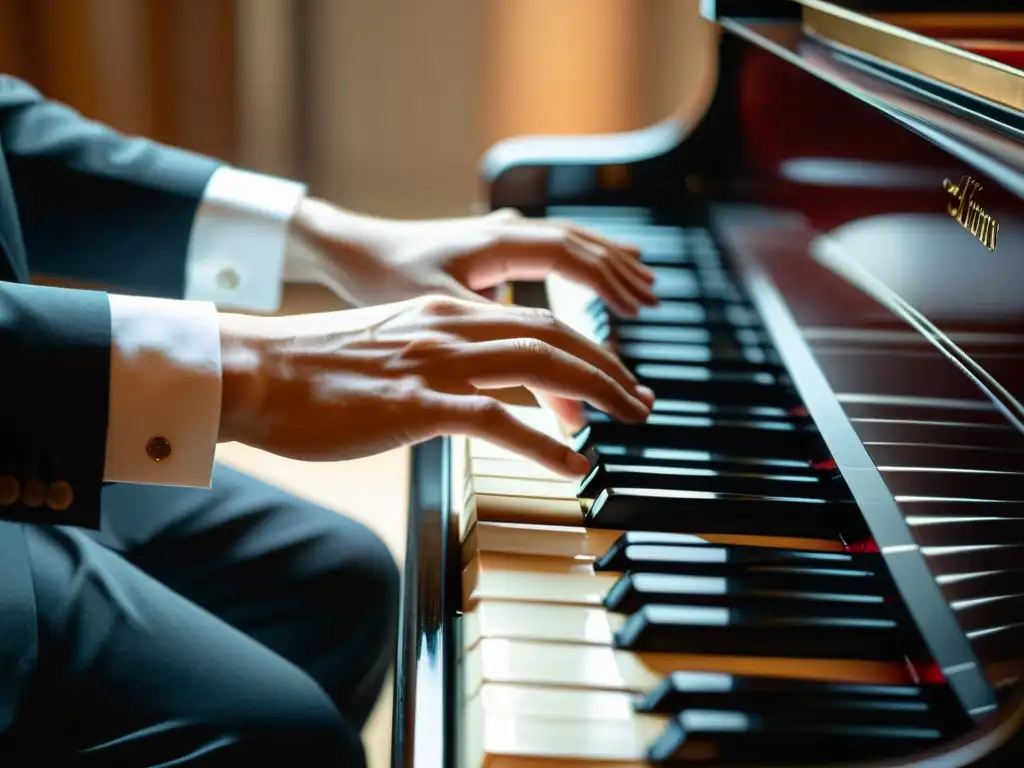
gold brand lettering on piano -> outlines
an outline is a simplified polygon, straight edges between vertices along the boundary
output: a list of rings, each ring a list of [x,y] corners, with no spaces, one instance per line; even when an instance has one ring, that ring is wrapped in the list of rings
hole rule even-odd
[[[965,174],[957,185],[947,178],[943,183],[943,187],[952,198],[947,205],[947,211],[963,228],[974,236],[991,251],[995,251],[998,239],[999,225],[981,206],[975,199],[984,187]]]

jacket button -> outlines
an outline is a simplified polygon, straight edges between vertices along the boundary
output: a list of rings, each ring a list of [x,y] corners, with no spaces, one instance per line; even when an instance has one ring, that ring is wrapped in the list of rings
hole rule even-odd
[[[0,506],[10,506],[17,502],[20,496],[21,490],[19,481],[14,477],[10,475],[2,475],[0,478]]]
[[[43,505],[45,501],[47,488],[45,483],[41,480],[36,478],[29,478],[23,485],[21,496],[21,500],[24,505],[30,508],[37,508]]]
[[[63,511],[69,508],[73,502],[74,496],[71,485],[65,481],[61,480],[51,483],[47,489],[46,500],[47,505],[52,509],[56,511]]]
[[[165,460],[172,454],[172,448],[170,443],[162,434],[149,439],[146,446],[146,450],[147,454],[153,461],[158,462]]]

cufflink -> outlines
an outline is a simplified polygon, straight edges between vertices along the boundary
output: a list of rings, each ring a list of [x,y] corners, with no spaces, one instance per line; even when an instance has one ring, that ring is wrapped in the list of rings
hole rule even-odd
[[[21,494],[21,501],[26,507],[35,508],[42,506],[46,498],[47,488],[45,483],[41,480],[37,478],[30,478],[24,482]]]
[[[218,286],[226,290],[233,290],[238,287],[241,281],[240,275],[235,269],[229,268],[225,268],[218,272],[216,279]]]
[[[149,439],[146,445],[146,451],[148,456],[155,462],[160,462],[166,459],[171,455],[172,447],[169,441],[163,435],[158,435]]]
[[[46,496],[46,502],[47,506],[56,511],[64,511],[70,507],[74,498],[73,490],[70,484],[62,480],[51,483],[47,489]]]
[[[0,476],[0,506],[11,506],[19,499],[21,491],[20,483],[16,478],[10,475]]]

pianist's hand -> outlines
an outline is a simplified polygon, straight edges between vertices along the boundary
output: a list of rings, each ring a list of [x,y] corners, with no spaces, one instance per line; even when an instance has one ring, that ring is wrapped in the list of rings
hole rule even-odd
[[[636,422],[645,420],[654,397],[610,354],[541,311],[441,297],[422,298],[373,308],[287,317],[220,316],[224,377],[221,440],[242,442],[283,456],[305,460],[341,460],[370,455],[444,434],[466,434],[485,438],[568,475],[583,475],[588,462],[566,446],[520,423],[486,393],[488,388],[518,385],[591,404],[621,419]]]
[[[541,279],[553,271],[589,286],[618,314],[633,316],[640,306],[658,304],[651,287],[655,278],[639,260],[639,251],[563,222],[525,219],[514,211],[499,211],[487,215],[455,219],[415,221],[389,220],[357,215],[322,201],[306,199],[293,220],[293,247],[289,267],[292,278],[322,283],[353,304],[363,306],[399,301],[428,294],[440,294],[479,300],[505,281]]]

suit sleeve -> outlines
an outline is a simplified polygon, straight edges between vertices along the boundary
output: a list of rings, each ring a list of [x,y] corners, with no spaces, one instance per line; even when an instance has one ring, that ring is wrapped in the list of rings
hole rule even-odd
[[[21,371],[17,379],[0,378],[0,418],[9,426],[0,431],[0,518],[89,526],[98,525],[99,491],[104,481],[209,487],[219,424],[221,387],[217,307],[266,311],[278,308],[291,215],[306,191],[302,184],[236,170],[201,156],[122,135],[45,98],[22,81],[0,75],[0,137],[15,199],[29,271],[99,282],[133,296],[0,284],[0,369]],[[15,278],[26,279],[16,260]],[[90,340],[88,362],[81,352]],[[33,422],[28,413],[46,414]]]
[[[0,136],[5,152],[31,272],[95,281],[127,293],[179,298],[185,296],[186,262],[195,215],[207,185],[221,162],[140,138],[129,137],[85,118],[66,106],[46,99],[28,84],[9,76],[0,76]]]
[[[52,288],[0,282],[0,385],[0,519],[98,528],[100,494],[104,473],[106,432],[108,425],[111,336],[110,304],[105,293]]]

